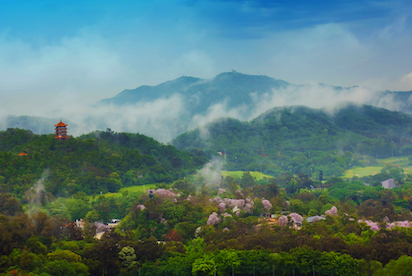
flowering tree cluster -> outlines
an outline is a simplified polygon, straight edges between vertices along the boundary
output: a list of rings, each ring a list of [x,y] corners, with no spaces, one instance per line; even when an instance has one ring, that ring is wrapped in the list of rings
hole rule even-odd
[[[269,200],[263,199],[262,198],[262,202],[265,213],[266,212],[270,211],[270,210],[272,207],[272,205]]]
[[[226,207],[232,209],[232,212],[236,213],[237,211],[242,210],[248,213],[252,213],[254,205],[254,202],[248,198],[244,199],[236,199],[224,198],[222,199],[222,198],[218,196],[210,200],[210,201],[216,203],[218,208],[222,212],[226,211]]]
[[[283,215],[279,217],[278,220],[278,225],[284,227],[282,226],[286,226],[287,225],[289,221],[287,217]]]
[[[175,198],[179,196],[179,193],[176,193],[171,190],[173,189],[166,189],[160,188],[156,190],[154,189],[150,189],[146,191],[149,194],[151,192],[156,196],[162,198]]]
[[[288,215],[291,217],[291,222],[293,222],[295,224],[302,224],[303,220],[303,217],[297,213],[292,213]]]
[[[338,216],[337,209],[335,206],[332,206],[331,209],[330,209],[326,211],[325,210],[325,215]]]
[[[215,212],[213,212],[209,217],[206,224],[209,225],[214,225],[218,224],[221,220],[218,216],[219,215]]]
[[[325,215],[339,216],[338,215],[337,211],[338,211],[336,207],[334,206],[332,206],[331,209],[330,209],[326,211],[325,210]]]
[[[358,220],[358,223],[362,223],[362,222],[367,224],[370,228],[370,229],[374,231],[378,231],[380,228],[378,224],[370,220]]]
[[[408,221],[409,220],[405,220],[403,221],[395,221],[391,223],[386,223],[386,228],[389,229],[393,229],[396,227],[394,226],[400,227],[411,228],[412,226],[412,222]]]

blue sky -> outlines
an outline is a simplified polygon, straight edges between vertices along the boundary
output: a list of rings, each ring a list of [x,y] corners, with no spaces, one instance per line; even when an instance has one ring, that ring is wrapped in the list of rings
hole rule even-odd
[[[11,114],[42,115],[45,109],[50,109],[63,103],[74,106],[78,103],[92,103],[103,98],[111,97],[123,90],[135,88],[141,85],[153,85],[185,75],[203,78],[210,78],[222,72],[233,70],[250,74],[262,74],[296,84],[311,83],[323,83],[342,86],[367,86],[375,89],[412,90],[412,10],[410,1],[403,0],[381,1],[318,1],[240,1],[218,0],[198,1],[194,0],[146,1],[110,1],[100,0],[68,1],[0,0],[0,115]]]

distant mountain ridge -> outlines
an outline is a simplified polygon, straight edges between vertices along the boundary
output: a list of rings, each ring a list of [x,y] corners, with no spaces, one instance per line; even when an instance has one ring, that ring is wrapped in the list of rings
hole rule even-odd
[[[178,135],[221,117],[230,117],[242,120],[250,120],[269,109],[277,106],[304,105],[313,108],[320,108],[326,106],[333,106],[341,102],[350,101],[381,107],[391,110],[412,114],[412,91],[405,92],[379,91],[357,87],[343,87],[318,84],[297,85],[281,80],[262,75],[250,75],[234,71],[221,73],[210,79],[202,79],[194,77],[184,76],[152,86],[144,85],[134,89],[125,90],[110,98],[101,100],[86,110],[74,114],[54,112],[58,117],[53,119],[47,118],[24,116],[10,116],[0,121],[0,129],[4,129],[16,127],[29,129],[35,133],[42,134],[54,132],[54,124],[62,118],[70,124],[69,132],[75,136],[96,130],[103,130],[111,128],[119,132],[138,132],[164,142],[169,142]]]
[[[210,79],[203,79],[185,76],[153,86],[144,85],[134,89],[125,90],[113,97],[99,101],[98,104],[132,105],[138,102],[146,102],[153,101],[160,98],[167,98],[177,93],[183,96],[192,115],[196,113],[204,114],[207,109],[214,104],[226,101],[228,108],[233,108],[245,105],[251,107],[257,96],[261,96],[265,94],[274,92],[280,94],[284,92],[278,90],[289,89],[288,93],[292,93],[297,89],[306,89],[305,85],[300,85],[292,84],[282,80],[276,79],[263,75],[249,75],[233,71],[222,73]],[[412,114],[412,91],[387,91],[374,91],[372,95],[362,103],[373,105],[396,111]],[[349,87],[344,87],[328,85],[319,83],[319,88],[330,88],[336,95],[340,95],[348,90],[358,88],[357,86]],[[349,97],[346,101],[352,101]]]
[[[392,111],[368,105],[362,105],[347,103],[333,111],[322,109],[314,109],[303,106],[292,106],[272,108],[251,121],[242,121],[231,118],[221,118],[194,130],[182,134],[171,142],[179,149],[194,149],[218,152],[224,153],[228,168],[235,170],[260,170],[270,174],[290,170],[295,173],[303,172],[311,175],[313,170],[323,170],[329,176],[338,175],[356,163],[362,166],[361,156],[377,157],[382,158],[412,154],[412,116],[404,113]]]
[[[190,115],[199,114],[204,114],[211,106],[225,101],[228,108],[235,108],[243,105],[250,106],[253,101],[253,94],[261,95],[275,89],[285,88],[293,85],[281,80],[274,79],[267,76],[259,75],[250,75],[244,74],[234,71],[220,74],[209,80],[184,76],[174,80],[165,82],[155,86],[141,86],[135,89],[123,91],[112,98],[100,100],[99,104],[131,105],[137,102],[146,102],[153,101],[160,98],[168,98],[177,93],[182,95],[187,109]]]

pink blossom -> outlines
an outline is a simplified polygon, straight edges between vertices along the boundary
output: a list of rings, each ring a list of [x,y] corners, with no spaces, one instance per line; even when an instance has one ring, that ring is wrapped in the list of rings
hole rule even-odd
[[[358,223],[364,222],[365,223],[369,226],[372,231],[376,231],[380,229],[380,227],[374,222],[370,220],[358,220]]]
[[[287,225],[289,220],[288,219],[286,216],[283,215],[279,217],[278,220],[278,225],[284,227],[282,226],[286,226]]]
[[[387,223],[386,225],[386,229],[387,229],[391,230],[395,228],[395,224],[393,223]]]
[[[220,212],[224,212],[226,209],[226,203],[222,202],[220,203],[219,203],[217,207],[219,208]]]
[[[245,204],[245,200],[243,199],[231,199],[229,205],[229,206],[233,207],[236,206],[241,209],[243,208]]]
[[[230,229],[226,227],[222,230],[225,231],[230,231]]]
[[[147,208],[142,204],[138,204],[140,205],[137,205],[137,208],[141,211]]]
[[[263,198],[262,203],[264,207],[264,209],[267,213],[272,207],[272,205],[269,200],[264,199]]]
[[[295,224],[301,224],[303,220],[303,217],[300,215],[296,213],[292,213],[288,215],[291,217],[291,221]]]
[[[246,205],[245,203],[244,210],[246,213],[252,213],[253,211],[253,205],[251,203],[247,203]]]
[[[210,199],[209,198],[210,202],[218,203],[222,202],[222,198],[219,196],[214,197],[216,198]]]
[[[232,217],[232,215],[226,212],[221,215],[225,218],[228,217]]]
[[[410,224],[408,220],[404,220],[406,221],[397,221],[396,220],[395,225],[401,227],[406,227],[406,228],[410,227]]]
[[[104,233],[110,232],[111,228],[107,225],[100,222],[96,222],[98,223],[95,223],[96,227],[96,233],[97,233],[106,232]]]
[[[209,217],[207,223],[207,225],[215,225],[219,223],[221,219],[218,216],[216,212],[213,212]]]
[[[163,198],[173,198],[179,196],[179,194],[177,193],[172,192],[171,189],[167,190],[168,189],[159,188],[161,189],[153,190],[155,189],[150,189],[145,192],[150,193],[150,191],[152,191],[154,195]]]
[[[240,211],[236,211],[235,214],[237,216],[241,215],[240,214]]]
[[[285,201],[285,205],[288,209],[290,206],[290,202],[289,201]]]
[[[383,222],[386,223],[390,223],[390,221],[388,217],[386,215],[383,219]]]
[[[338,216],[337,209],[335,206],[332,206],[330,210],[325,211],[325,215],[327,215]]]
[[[405,221],[395,221],[391,223],[386,223],[386,228],[389,229],[394,229],[396,225],[396,227],[401,227],[410,228],[412,223],[407,220],[403,220]]]
[[[218,193],[218,194],[222,194],[226,192],[226,190],[222,188],[219,188]]]

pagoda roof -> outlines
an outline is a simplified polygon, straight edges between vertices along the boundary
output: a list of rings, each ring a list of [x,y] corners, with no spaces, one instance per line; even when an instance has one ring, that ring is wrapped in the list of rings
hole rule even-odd
[[[61,119],[59,123],[54,126],[59,127],[64,127],[68,125],[66,123],[65,125],[62,121]]]
[[[19,154],[17,155],[19,156],[28,156],[28,154],[23,151]]]

